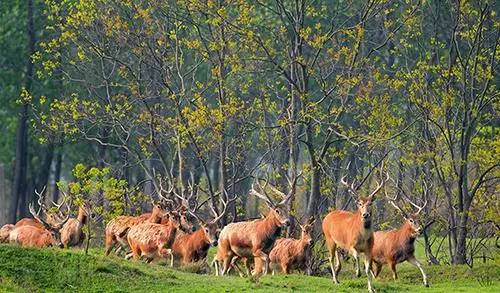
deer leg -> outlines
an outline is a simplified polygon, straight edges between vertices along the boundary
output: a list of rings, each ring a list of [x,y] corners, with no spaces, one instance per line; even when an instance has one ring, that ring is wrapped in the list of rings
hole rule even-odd
[[[105,240],[105,255],[108,256],[111,251],[114,247],[115,243],[114,235],[110,234],[111,233],[106,233]]]
[[[218,264],[217,256],[214,256],[214,257],[211,263],[211,266],[213,266],[215,271],[215,276],[218,276],[219,275],[219,271]]]
[[[337,257],[337,260],[335,260],[339,262],[340,265],[340,261],[338,258],[338,254],[336,250],[336,244],[334,243],[328,243],[328,240],[327,242],[327,246],[329,254],[329,261],[332,274],[333,281],[338,284],[337,273],[336,269],[334,267],[333,260],[334,262],[334,257]]]
[[[246,269],[247,276],[250,276],[251,274],[251,269],[252,271],[250,263],[248,256],[247,258],[244,258],[244,262]]]
[[[370,293],[374,293],[375,292],[372,286],[372,280],[371,265],[372,261],[371,254],[365,252],[365,272],[367,276],[368,284],[368,290]]]
[[[335,267],[335,274],[338,275],[341,270],[342,267],[340,258],[340,254],[338,250],[335,250],[335,256],[336,260]]]
[[[233,255],[229,254],[225,256],[223,262],[223,269],[221,273],[222,276],[226,274],[228,271],[231,264],[232,256]]]
[[[288,263],[284,263],[283,265],[282,263],[282,269],[284,274],[290,274],[290,265]]]
[[[355,261],[356,277],[360,277],[361,275],[359,259],[359,254],[357,250],[353,248],[351,251],[352,254]]]
[[[173,253],[170,253],[170,267],[173,267],[174,265],[174,257]]]
[[[418,268],[421,272],[423,279],[424,286],[429,287],[428,280],[427,282],[427,277],[424,271],[420,262],[413,256],[408,259],[408,263],[409,262]]]
[[[374,277],[376,278],[380,274],[382,266],[382,263],[374,262],[372,262],[372,271],[374,272]],[[374,263],[375,265],[374,267],[373,265]]]
[[[264,267],[264,270],[263,275],[267,274],[269,263],[269,259],[268,255],[261,250],[257,249],[253,253],[255,265],[255,269],[253,273],[253,275],[260,275],[262,272],[262,267]]]
[[[390,268],[392,272],[393,278],[395,280],[399,279],[398,278],[396,268],[396,262],[393,262],[389,263]]]

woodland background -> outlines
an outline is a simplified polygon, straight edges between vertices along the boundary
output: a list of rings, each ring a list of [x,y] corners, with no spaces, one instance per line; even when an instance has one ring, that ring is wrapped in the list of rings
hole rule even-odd
[[[499,185],[500,167],[498,47],[500,29],[497,1],[365,0],[322,1],[306,0],[168,0],[8,0],[0,6],[0,224],[11,223],[29,214],[26,207],[46,185],[47,196],[57,202],[62,192],[92,199],[103,223],[112,216],[149,210],[150,199],[160,193],[159,178],[169,178],[181,192],[196,184],[199,201],[208,200],[201,213],[220,208],[221,200],[238,196],[224,222],[260,217],[263,205],[247,193],[254,178],[267,178],[286,193],[290,187],[288,181],[300,177],[288,211],[298,220],[311,216],[322,218],[330,208],[356,209],[339,179],[356,180],[360,193],[368,193],[386,171],[392,177],[375,203],[374,221],[378,230],[396,226],[404,220],[383,198],[398,196],[402,204],[429,202],[423,212],[426,227],[422,238],[429,263],[470,264],[491,259],[498,244],[500,216]]]

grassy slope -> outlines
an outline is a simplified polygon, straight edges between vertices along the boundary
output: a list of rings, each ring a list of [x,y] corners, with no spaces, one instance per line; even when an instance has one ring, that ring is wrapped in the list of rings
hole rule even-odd
[[[56,292],[65,291],[156,291],[220,292],[289,291],[296,290],[301,292],[328,291],[344,292],[365,291],[366,282],[365,278],[353,279],[351,271],[341,273],[341,285],[333,285],[329,278],[298,275],[282,276],[265,276],[258,282],[234,276],[218,278],[210,275],[201,275],[174,270],[156,264],[150,265],[137,262],[126,261],[116,256],[105,258],[100,251],[92,251],[89,256],[78,250],[42,249],[44,250],[20,248],[8,245],[0,245],[0,291],[36,291],[40,290]],[[425,267],[432,287],[426,288],[420,285],[421,279],[419,271],[407,265],[398,266],[400,279],[396,282],[391,281],[387,268],[383,272],[382,278],[374,282],[378,292],[410,291],[415,292],[445,292],[450,291],[475,292],[500,292],[500,264],[497,260],[495,264],[479,265],[472,270],[462,266],[443,266]],[[348,263],[345,267],[351,267]]]

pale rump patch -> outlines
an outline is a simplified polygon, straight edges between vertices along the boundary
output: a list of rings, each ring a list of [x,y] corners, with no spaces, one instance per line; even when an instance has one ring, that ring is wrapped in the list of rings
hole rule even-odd
[[[0,243],[8,242],[9,240],[9,236],[10,232],[16,227],[12,224],[7,224],[3,226],[0,229]]]

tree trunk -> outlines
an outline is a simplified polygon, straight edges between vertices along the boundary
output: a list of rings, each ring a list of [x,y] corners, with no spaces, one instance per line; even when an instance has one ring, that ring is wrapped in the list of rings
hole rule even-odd
[[[60,180],[61,174],[62,161],[63,151],[62,145],[58,150],[55,163],[54,178],[54,183],[52,199],[54,202],[58,202],[59,198],[59,188],[57,184]]]
[[[18,124],[16,136],[15,162],[10,213],[10,222],[15,223],[17,220],[17,209],[20,197],[24,197],[26,192],[26,185],[27,159],[28,154],[27,150],[28,138],[28,125],[27,125],[29,105],[28,103],[23,103],[20,110],[20,115],[18,119]],[[28,50],[26,74],[25,89],[29,92],[31,91],[33,75],[33,65],[31,56],[35,51],[35,33],[33,13],[34,7],[33,0],[28,0],[28,26],[27,30],[28,38]]]

